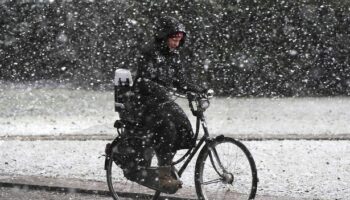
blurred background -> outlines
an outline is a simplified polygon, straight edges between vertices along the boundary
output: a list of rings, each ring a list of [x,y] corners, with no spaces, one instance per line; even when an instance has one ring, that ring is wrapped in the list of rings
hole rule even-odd
[[[19,82],[27,84],[49,81],[60,84],[66,84],[76,87],[90,89],[112,89],[113,71],[118,67],[135,68],[134,58],[139,54],[140,49],[153,40],[153,30],[157,17],[164,15],[174,16],[184,23],[190,36],[186,47],[183,52],[183,59],[187,66],[188,76],[197,83],[206,85],[214,89],[218,95],[235,97],[240,96],[262,96],[266,97],[277,96],[285,97],[304,96],[348,96],[350,92],[349,46],[350,42],[350,2],[345,0],[297,0],[293,1],[275,0],[196,0],[192,1],[170,0],[159,1],[141,0],[19,0],[0,0],[0,79],[4,82]]]
[[[257,195],[271,195],[279,199],[284,196],[297,199],[350,199],[350,122],[350,33],[350,1],[342,0],[158,0],[0,0],[0,175],[9,177],[22,176],[51,177],[53,182],[58,179],[75,178],[86,180],[105,181],[104,160],[103,156],[106,143],[111,141],[117,134],[113,124],[118,117],[114,110],[113,82],[115,69],[119,67],[136,69],[135,58],[140,55],[140,50],[153,41],[154,27],[159,16],[168,15],[178,18],[185,25],[189,36],[181,58],[186,65],[188,78],[197,83],[214,89],[216,97],[211,100],[211,106],[206,113],[211,136],[222,134],[244,140],[251,138],[257,141],[244,141],[253,155],[257,165],[260,181]],[[177,102],[183,107],[195,128],[195,118],[191,116],[187,100],[178,98]],[[192,179],[194,172],[190,171],[183,176]],[[0,187],[0,200],[5,194],[4,189]],[[27,190],[24,199],[29,199]]]

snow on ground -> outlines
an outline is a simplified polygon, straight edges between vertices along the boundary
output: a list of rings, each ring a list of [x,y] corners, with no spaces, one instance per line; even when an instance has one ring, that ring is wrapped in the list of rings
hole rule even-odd
[[[4,84],[0,83],[0,136],[9,135],[68,134],[116,134],[112,124],[117,117],[113,105],[113,92],[74,90],[61,86],[29,87],[22,85]],[[256,161],[260,180],[259,194],[266,194],[315,199],[350,199],[350,145],[348,141],[301,141],[257,141],[245,142],[249,147]],[[267,134],[350,134],[350,98],[342,97],[330,98],[214,98],[207,113],[209,129],[214,134]],[[106,141],[0,141],[0,174],[36,175],[90,179],[105,181],[105,173],[103,169],[103,152]],[[187,103],[184,99],[177,100],[189,115]],[[186,172],[183,176],[192,182],[194,172]],[[190,169],[194,170],[191,164]]]
[[[22,85],[1,84],[0,89],[0,135],[28,135],[51,134],[114,134],[113,121],[118,118],[113,106],[113,91],[104,92],[100,91],[73,90],[63,87],[29,87]],[[350,98],[342,97],[333,97],[331,98],[215,98],[211,100],[211,105],[206,114],[210,131],[214,134],[334,134],[350,134]],[[179,104],[184,108],[194,124],[194,119],[189,112],[187,100],[183,99],[178,99]]]
[[[325,199],[329,200],[340,199],[345,200],[350,198],[350,143],[347,141],[255,141],[243,142],[248,146],[254,157],[257,165],[259,180],[258,195],[266,194],[276,196],[287,196],[291,197],[313,199]],[[0,174],[35,175],[65,178],[75,178],[105,181],[104,160],[103,154],[106,141],[3,141],[0,145]],[[193,179],[194,161],[190,165],[183,175],[183,181],[188,184],[193,185]]]
[[[78,133],[105,133],[106,130],[113,131],[113,120],[117,115],[113,111],[113,100],[111,92],[102,92],[78,90],[73,90],[65,88],[35,88],[23,86],[19,86],[1,85],[0,90],[1,94],[0,99],[0,135],[5,135],[9,134],[18,135],[61,134]]]

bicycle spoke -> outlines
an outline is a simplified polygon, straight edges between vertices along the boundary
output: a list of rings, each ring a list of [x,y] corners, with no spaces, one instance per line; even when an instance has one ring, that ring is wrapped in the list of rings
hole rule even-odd
[[[214,148],[210,148],[211,150],[210,151],[214,153],[214,157],[215,157],[219,166],[223,171],[223,173],[227,173],[226,169],[224,168],[222,164],[216,149]]]
[[[220,179],[215,179],[210,181],[202,182],[200,183],[203,185],[209,185],[210,184],[222,182],[222,181],[221,177]]]
[[[211,151],[209,151],[209,157],[214,170],[215,170],[217,174],[221,177],[222,177],[221,173],[220,173],[215,165],[215,162],[212,155]]]
[[[233,171],[236,171],[237,167],[237,162],[234,163]],[[235,160],[237,160],[238,154],[238,152],[236,152],[235,155]]]

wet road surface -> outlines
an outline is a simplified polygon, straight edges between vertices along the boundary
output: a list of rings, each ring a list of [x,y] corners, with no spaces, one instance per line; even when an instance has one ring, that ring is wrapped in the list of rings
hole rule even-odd
[[[91,194],[73,193],[68,193],[55,191],[35,190],[29,190],[25,189],[15,188],[0,187],[0,200],[81,200],[111,200],[112,198],[113,197],[98,195]],[[128,199],[124,199],[122,200],[126,200]]]

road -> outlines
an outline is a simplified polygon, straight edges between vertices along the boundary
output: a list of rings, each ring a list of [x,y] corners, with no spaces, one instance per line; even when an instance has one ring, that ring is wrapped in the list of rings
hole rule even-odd
[[[55,191],[33,190],[14,188],[0,187],[0,200],[78,200],[82,199],[87,200],[111,200],[112,198],[108,196],[96,195],[92,194],[72,193],[59,192]],[[126,200],[128,199],[124,199],[122,200]]]
[[[338,199],[344,200],[350,198],[349,182],[350,178],[350,143],[347,141],[308,141],[304,140],[292,141],[275,141],[244,141],[254,157],[257,166],[259,179],[258,195],[286,196],[300,199],[304,198],[315,199]],[[61,178],[73,178],[85,180],[98,180],[105,184],[104,156],[104,146],[108,141],[19,141],[11,140],[13,141],[0,141],[0,174],[12,176],[19,175]],[[182,179],[186,184],[193,185],[193,176],[194,162],[191,162],[187,170],[183,175]]]

